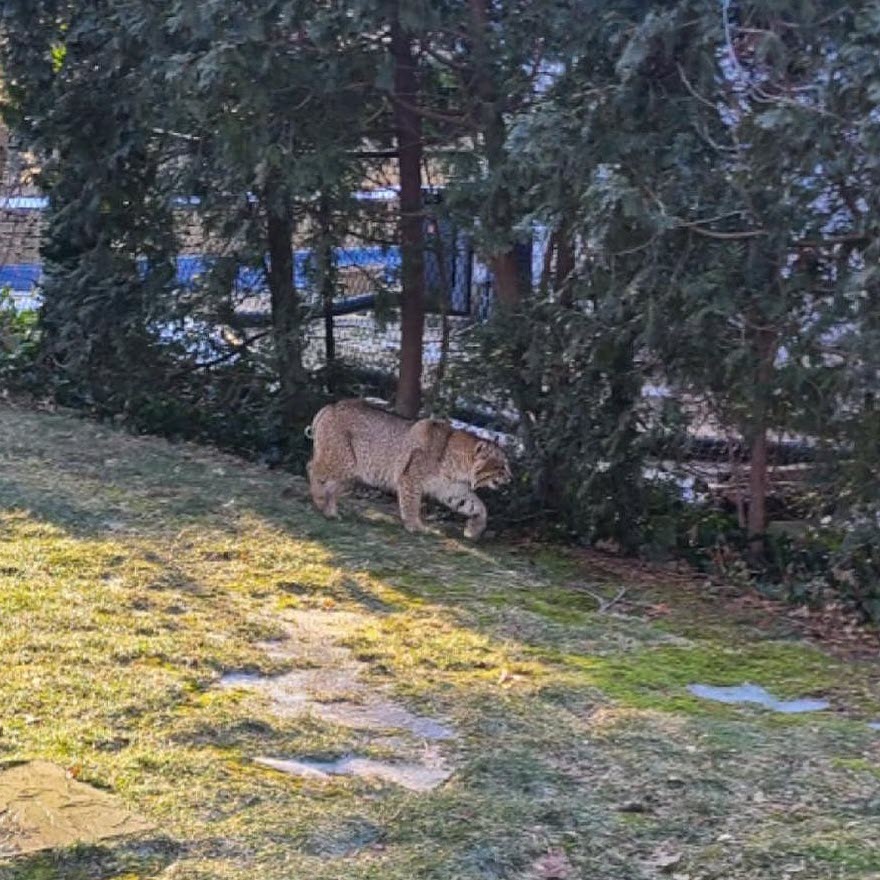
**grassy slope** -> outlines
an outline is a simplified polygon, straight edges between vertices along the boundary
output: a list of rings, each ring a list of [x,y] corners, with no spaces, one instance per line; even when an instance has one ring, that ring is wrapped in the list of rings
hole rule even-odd
[[[808,647],[717,620],[678,627],[594,612],[595,601],[579,588],[591,575],[548,553],[536,558],[501,545],[468,546],[454,538],[407,536],[388,514],[369,504],[340,524],[323,523],[306,505],[300,484],[289,499],[280,495],[289,478],[197,449],[124,436],[85,421],[0,408],[0,658],[0,761],[39,757],[82,766],[82,779],[114,789],[163,830],[150,838],[0,864],[1,878],[403,878],[591,877],[783,878],[880,877],[880,736],[858,719],[880,717],[880,691],[871,666],[844,665]],[[415,794],[350,778],[328,785],[295,780],[252,764],[255,754],[333,756],[359,746],[356,733],[311,718],[279,720],[257,696],[211,688],[224,668],[280,671],[254,643],[280,634],[287,608],[348,609],[360,613],[344,640],[409,706],[453,721],[462,735],[447,750],[458,768],[451,782],[429,794]],[[829,694],[842,711],[794,718],[698,702],[683,690],[688,682],[738,683],[756,680],[780,695]]]

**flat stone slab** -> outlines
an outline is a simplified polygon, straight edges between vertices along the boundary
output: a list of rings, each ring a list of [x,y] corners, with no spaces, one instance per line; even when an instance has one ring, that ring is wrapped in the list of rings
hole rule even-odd
[[[403,730],[419,738],[430,740],[454,739],[456,733],[448,726],[432,718],[418,715],[357,680],[351,670],[343,667],[334,669],[316,669],[296,670],[280,676],[265,676],[244,672],[232,672],[224,674],[217,684],[223,688],[243,688],[264,693],[271,699],[276,714],[294,716],[310,712],[325,721],[354,729],[374,731],[385,730]]]
[[[374,732],[395,730],[405,732],[418,739],[437,741],[454,739],[457,735],[453,728],[438,720],[411,712],[387,693],[387,689],[367,683],[362,677],[368,668],[366,664],[354,658],[349,650],[337,643],[340,631],[360,621],[356,615],[344,612],[301,611],[287,613],[292,627],[287,639],[261,644],[269,657],[280,660],[291,660],[303,667],[278,676],[265,676],[243,671],[229,671],[220,678],[218,686],[222,688],[243,688],[259,692],[269,697],[277,714],[290,717],[311,712],[324,721],[355,729]]]
[[[263,650],[274,659],[293,662],[300,667],[281,675],[266,676],[244,671],[229,671],[216,683],[220,688],[247,689],[267,696],[276,715],[291,717],[311,714],[327,722],[358,731],[369,742],[382,745],[394,756],[394,760],[382,761],[349,754],[332,761],[287,757],[256,757],[254,762],[284,773],[305,778],[327,779],[338,776],[354,776],[378,779],[418,792],[429,791],[448,779],[452,772],[437,745],[440,741],[457,739],[457,732],[453,728],[437,719],[416,714],[394,699],[387,686],[377,685],[366,678],[367,664],[355,658],[350,650],[339,643],[340,635],[363,620],[355,614],[344,612],[324,612],[311,610],[289,613],[286,618],[291,626],[287,638],[262,644]]]
[[[143,833],[156,828],[151,823],[129,811],[118,797],[72,778],[64,768],[49,762],[36,760],[0,771],[0,858],[14,856]]]
[[[774,697],[761,686],[746,683],[738,686],[715,686],[700,684],[689,685],[687,689],[692,694],[701,698],[729,704],[746,703],[758,704],[774,711],[787,714],[821,711],[830,708],[829,701],[818,699],[801,699],[782,701]]]
[[[351,755],[347,755],[332,761],[321,761],[305,759],[286,759],[259,757],[255,759],[256,763],[287,774],[306,778],[325,779],[336,776],[351,776],[380,779],[417,792],[424,792],[433,789],[448,779],[452,773],[440,763],[396,763],[380,761]]]

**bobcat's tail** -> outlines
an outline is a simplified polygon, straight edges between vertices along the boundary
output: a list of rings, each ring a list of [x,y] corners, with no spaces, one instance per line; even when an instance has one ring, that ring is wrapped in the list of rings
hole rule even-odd
[[[314,417],[311,424],[306,427],[304,431],[304,435],[308,440],[313,441],[317,427],[322,417],[326,415],[330,408],[330,406],[328,405],[319,410]]]

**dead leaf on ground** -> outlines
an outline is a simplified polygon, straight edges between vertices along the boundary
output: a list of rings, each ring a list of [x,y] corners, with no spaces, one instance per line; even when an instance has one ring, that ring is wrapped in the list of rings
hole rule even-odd
[[[671,872],[673,868],[679,864],[683,857],[683,853],[666,848],[661,848],[654,853],[647,861],[647,865],[663,872]]]
[[[574,868],[563,850],[556,849],[549,851],[537,859],[532,866],[532,876],[541,880],[565,880],[574,876]]]

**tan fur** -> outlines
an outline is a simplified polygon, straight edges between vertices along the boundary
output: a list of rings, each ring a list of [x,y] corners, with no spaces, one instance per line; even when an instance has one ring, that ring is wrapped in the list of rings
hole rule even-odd
[[[482,487],[494,488],[510,481],[510,468],[503,450],[495,443],[481,439],[465,431],[454,429],[446,422],[428,419],[413,422],[358,400],[347,400],[321,408],[312,421],[313,456],[307,468],[312,498],[316,507],[328,518],[338,517],[338,498],[356,481],[397,494],[403,526],[414,532],[426,530],[421,518],[421,503],[424,495],[467,517],[465,536],[476,540],[485,530],[487,519],[486,507],[474,491]]]

